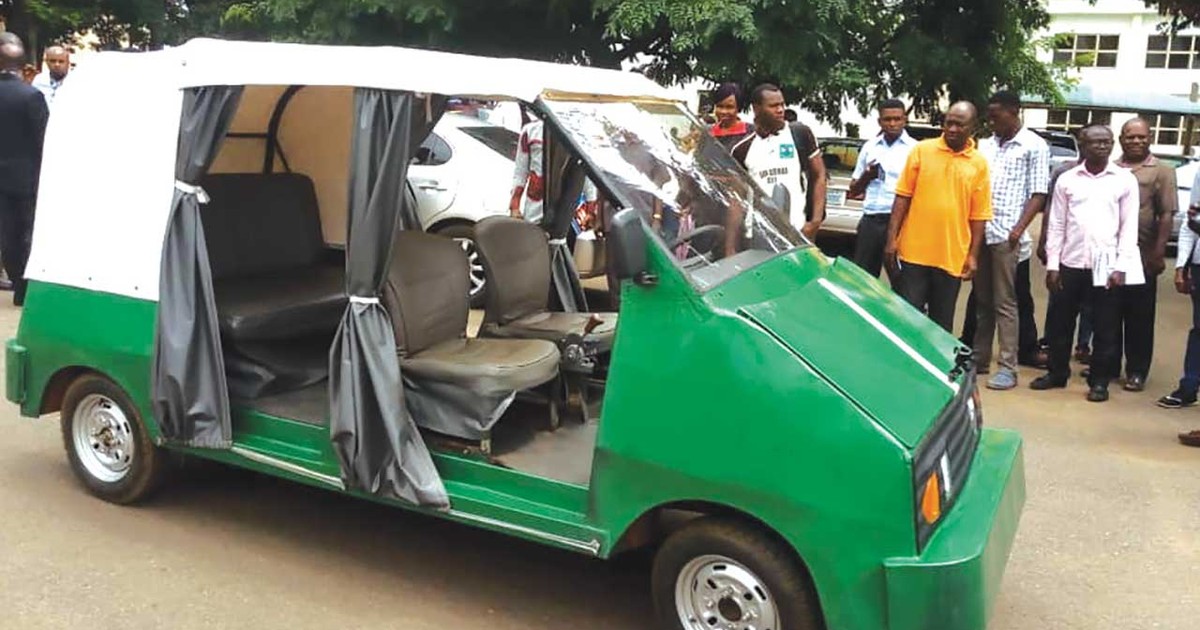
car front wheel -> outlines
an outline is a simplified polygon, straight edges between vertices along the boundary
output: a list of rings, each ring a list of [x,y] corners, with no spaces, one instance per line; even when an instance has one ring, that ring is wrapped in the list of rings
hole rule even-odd
[[[788,546],[760,529],[734,519],[705,516],[690,523],[670,536],[656,554],[652,575],[652,587],[655,606],[661,627],[677,630],[816,630],[824,626],[806,573]]]

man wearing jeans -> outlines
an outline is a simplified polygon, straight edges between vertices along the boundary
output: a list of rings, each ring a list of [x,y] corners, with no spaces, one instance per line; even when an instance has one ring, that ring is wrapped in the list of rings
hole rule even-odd
[[[994,134],[980,143],[980,151],[988,161],[990,177],[993,217],[985,227],[985,245],[980,252],[974,287],[977,323],[973,344],[977,366],[984,370],[990,369],[994,335],[999,332],[999,369],[986,384],[989,389],[1006,390],[1016,387],[1019,343],[1016,275],[1022,249],[1032,246],[1026,229],[1045,203],[1049,176],[1049,149],[1044,140],[1021,125],[1019,97],[1014,93],[1001,90],[989,100],[987,114]]]
[[[1194,228],[1200,220],[1200,170],[1198,170],[1191,190],[1190,205],[1180,230],[1174,282],[1177,292],[1184,294],[1190,294],[1193,308],[1193,324],[1188,336],[1184,361],[1183,375],[1176,390],[1158,400],[1159,407],[1174,409],[1193,406],[1197,403],[1197,392],[1200,388],[1200,238]],[[1191,445],[1200,446],[1200,431],[1194,431],[1196,443]]]
[[[1063,174],[1057,182],[1046,221],[1047,239],[1047,285],[1057,303],[1049,324],[1050,358],[1049,372],[1031,382],[1031,388],[1037,390],[1065,387],[1070,376],[1069,363],[1074,324],[1082,303],[1091,301],[1093,311],[1094,345],[1087,400],[1104,403],[1109,397],[1108,387],[1116,349],[1117,305],[1116,288],[1140,282],[1142,274],[1141,256],[1138,247],[1138,184],[1133,174],[1109,161],[1114,144],[1112,131],[1103,125],[1091,124],[1080,132],[1083,163]]]
[[[984,239],[984,224],[992,219],[991,196],[987,161],[975,150],[971,136],[978,114],[972,103],[961,101],[951,106],[945,117],[942,137],[920,142],[910,153],[896,189],[885,254],[890,276],[898,279],[897,290],[911,305],[927,313],[933,321],[949,332],[952,328],[955,308],[962,280],[970,281],[975,275],[979,250]]]
[[[873,276],[878,277],[883,265],[883,256],[896,186],[909,154],[917,142],[906,132],[907,112],[903,102],[891,98],[878,106],[881,134],[865,142],[860,152],[849,188],[850,196],[863,196],[863,213],[858,225],[853,261]]]

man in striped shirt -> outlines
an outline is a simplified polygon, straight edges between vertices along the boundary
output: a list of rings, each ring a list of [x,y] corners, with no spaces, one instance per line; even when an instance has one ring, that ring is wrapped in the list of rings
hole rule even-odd
[[[981,248],[974,288],[977,324],[973,341],[977,365],[983,372],[990,369],[994,335],[999,332],[999,369],[986,384],[989,389],[1006,390],[1016,387],[1019,343],[1016,275],[1023,248],[1031,248],[1031,240],[1026,231],[1033,219],[1043,208],[1048,190],[1049,168],[1049,149],[1045,141],[1022,125],[1019,98],[1014,92],[1000,91],[988,101],[987,115],[994,134],[980,142],[980,151],[988,161],[990,178],[993,217],[985,226],[985,247]]]

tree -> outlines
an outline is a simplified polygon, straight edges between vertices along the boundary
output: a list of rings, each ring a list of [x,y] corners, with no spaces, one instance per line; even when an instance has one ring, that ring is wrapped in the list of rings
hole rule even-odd
[[[1171,25],[1172,29],[1182,29],[1193,25],[1200,24],[1200,0],[1145,0],[1145,4],[1149,7],[1157,8],[1161,14],[1172,19]]]
[[[158,48],[163,42],[161,37],[170,18],[179,15],[185,5],[183,0],[0,0],[0,14],[10,29],[25,40],[29,54],[35,58],[49,45],[69,42],[74,36],[86,33],[94,34],[99,40],[101,49],[115,49],[130,46]]]
[[[596,20],[589,0],[494,0],[484,3],[466,0],[347,0],[332,2],[325,0],[245,0],[231,5],[223,15],[223,29],[237,30],[252,38],[327,43],[377,45],[407,45],[446,51],[576,62],[604,66],[618,65],[622,55],[615,49],[621,38],[607,35],[604,20]]]
[[[1058,99],[1058,74],[1036,58],[1037,44],[1033,34],[1049,24],[1049,16],[1040,0],[861,0],[853,3],[846,0],[597,0],[598,7],[612,12],[609,31],[635,34],[666,28],[672,35],[669,54],[650,65],[657,76],[678,80],[695,76],[742,81],[745,85],[768,79],[781,85],[791,99],[825,120],[837,123],[844,104],[855,102],[864,113],[871,105],[891,95],[909,95],[916,111],[933,112],[944,97],[980,102],[999,86]]]
[[[123,42],[152,48],[208,34],[245,39],[367,45],[392,44],[496,56],[510,56],[614,67],[633,60],[647,74],[665,83],[700,77],[749,83],[765,79],[780,83],[791,100],[835,124],[848,101],[865,110],[880,99],[897,94],[910,95],[918,112],[934,110],[944,97],[982,100],[993,87],[1002,86],[1057,98],[1056,72],[1036,60],[1033,34],[1050,20],[1041,0],[649,0],[281,0],[0,0],[0,11],[25,15],[52,38],[74,31],[96,30],[109,45]]]

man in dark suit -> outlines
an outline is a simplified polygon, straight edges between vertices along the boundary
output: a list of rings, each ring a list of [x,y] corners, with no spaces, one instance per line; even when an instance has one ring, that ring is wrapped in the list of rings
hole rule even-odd
[[[44,135],[49,110],[40,92],[23,81],[21,75],[25,59],[25,51],[19,39],[10,35],[0,39],[0,138],[5,139],[0,144],[0,258],[13,285],[15,305],[23,305],[26,286],[24,275],[31,240],[34,209],[40,171]]]

